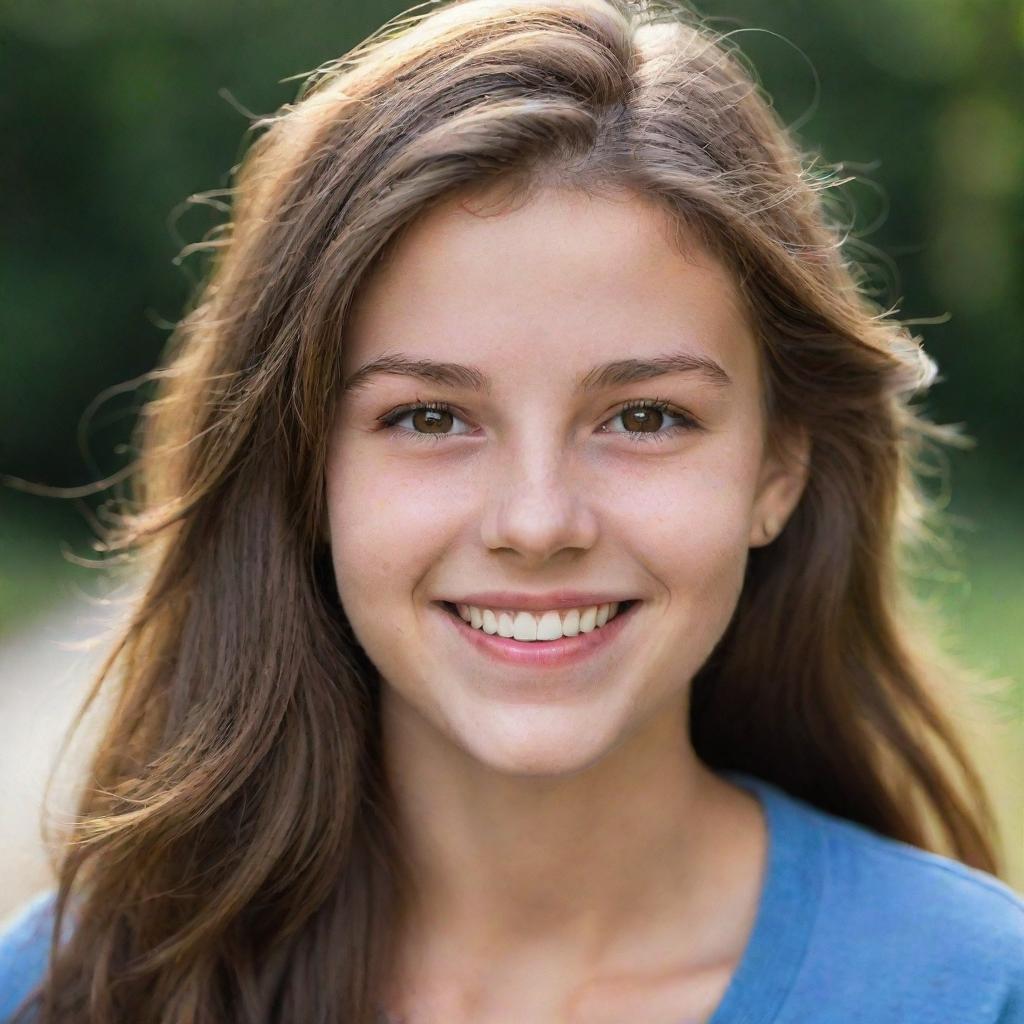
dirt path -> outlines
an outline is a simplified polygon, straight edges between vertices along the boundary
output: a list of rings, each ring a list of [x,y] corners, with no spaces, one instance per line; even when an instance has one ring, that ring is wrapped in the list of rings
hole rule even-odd
[[[53,885],[41,831],[44,791],[63,736],[87,691],[112,640],[109,630],[117,612],[91,604],[86,597],[77,597],[50,611],[23,631],[0,641],[0,777],[5,781],[0,790],[0,821],[4,822],[0,854],[0,921],[8,916],[34,894]],[[83,733],[83,741],[72,746],[66,770],[62,770],[54,787],[52,805],[58,815],[69,814],[69,790],[63,780],[73,775],[88,747],[88,733]],[[98,638],[99,642],[92,650],[81,647]]]
[[[0,790],[0,819],[4,822],[0,846],[0,922],[32,895],[53,885],[41,832],[44,788],[64,734],[86,693],[113,638],[112,629],[123,609],[98,607],[81,596],[57,608],[23,632],[0,642],[0,776],[5,783]],[[1011,884],[1024,889],[1024,753],[1020,747],[1020,727],[994,723],[984,711],[970,714],[965,724],[970,744],[986,777],[990,780],[1002,824]],[[51,807],[57,815],[68,815],[70,806],[68,782],[88,750],[88,728],[70,753],[52,793]],[[92,650],[81,645],[98,640]]]

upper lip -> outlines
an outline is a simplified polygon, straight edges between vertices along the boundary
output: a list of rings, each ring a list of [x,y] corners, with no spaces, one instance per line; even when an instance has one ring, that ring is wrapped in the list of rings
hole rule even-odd
[[[542,594],[535,594],[511,591],[494,591],[476,592],[456,597],[440,599],[455,604],[472,605],[481,608],[492,608],[514,609],[528,611],[539,611],[586,607],[630,600],[619,593],[563,589]]]

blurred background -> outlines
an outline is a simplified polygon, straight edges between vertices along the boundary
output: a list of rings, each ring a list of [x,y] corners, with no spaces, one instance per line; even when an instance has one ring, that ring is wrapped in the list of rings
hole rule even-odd
[[[914,587],[947,617],[942,643],[978,672],[979,684],[958,714],[997,802],[1010,883],[1024,891],[1024,488],[1020,394],[1024,381],[1024,231],[1024,61],[1024,8],[1018,0],[866,0],[828,5],[806,0],[703,0],[695,6],[746,53],[780,114],[806,148],[855,178],[829,200],[850,231],[850,253],[865,262],[876,299],[914,327],[939,365],[941,378],[923,404],[932,420],[961,423],[976,443],[971,451],[949,451],[948,474],[929,485],[950,516],[944,555],[914,577]],[[203,268],[201,255],[180,252],[223,219],[223,213],[187,197],[230,185],[229,171],[245,149],[249,120],[293,99],[303,74],[339,55],[404,6],[390,2],[246,0],[90,0],[6,0],[0,7],[0,181],[0,473],[50,487],[81,487],[128,465],[130,428],[147,392],[130,384],[153,367]],[[110,610],[92,602],[110,586],[76,560],[93,559],[91,523],[105,496],[47,497],[0,485],[0,821],[0,864],[8,884],[0,893],[0,916],[48,882],[38,832],[39,796],[60,735],[98,663],[99,651],[75,643],[101,634]]]

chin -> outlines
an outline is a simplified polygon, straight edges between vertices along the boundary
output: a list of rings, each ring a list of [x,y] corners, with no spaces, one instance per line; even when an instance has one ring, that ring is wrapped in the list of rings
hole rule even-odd
[[[475,715],[471,729],[451,737],[471,758],[497,773],[511,776],[547,778],[568,776],[584,770],[599,761],[615,744],[615,729],[609,726],[600,726],[581,720],[578,709],[562,708],[559,713],[550,708],[530,709],[519,707],[512,713],[493,715],[485,724]]]

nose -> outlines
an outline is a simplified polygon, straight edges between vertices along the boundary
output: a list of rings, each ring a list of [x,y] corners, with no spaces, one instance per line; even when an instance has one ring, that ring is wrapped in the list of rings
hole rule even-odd
[[[578,478],[578,466],[574,467],[571,455],[546,445],[522,449],[497,465],[489,485],[487,504],[481,522],[481,538],[491,551],[507,550],[519,554],[521,562],[529,566],[540,565],[550,560],[564,549],[589,549],[597,542],[598,520],[588,496],[585,481]]]

